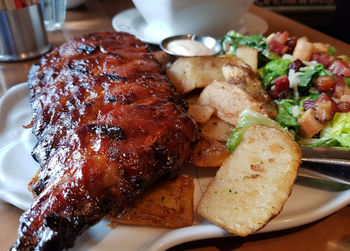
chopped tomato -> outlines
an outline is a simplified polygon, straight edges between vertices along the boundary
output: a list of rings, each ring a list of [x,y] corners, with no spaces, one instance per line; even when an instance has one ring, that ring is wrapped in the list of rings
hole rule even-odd
[[[291,91],[291,88],[289,88],[290,82],[289,84],[288,76],[286,75],[284,75],[277,78],[273,80],[274,85],[272,89],[270,91],[270,96],[274,99],[279,99],[286,98]]]
[[[284,55],[288,50],[288,46],[287,46],[276,41],[271,41],[269,44],[269,50],[275,53],[280,55]]]
[[[281,44],[285,44],[289,36],[289,33],[286,31],[282,32],[278,32],[274,35],[273,40]]]
[[[281,92],[289,88],[290,83],[289,82],[288,76],[286,75],[284,75],[279,77],[275,79],[274,79],[273,83],[274,83],[276,91],[279,92]]]
[[[350,76],[350,64],[341,59],[338,58],[330,65],[329,70],[333,73],[338,76],[343,76],[341,77],[349,78]]]
[[[311,61],[316,61],[321,64],[326,68],[328,68],[331,63],[333,59],[333,57],[327,54],[323,53],[313,53],[311,56]]]

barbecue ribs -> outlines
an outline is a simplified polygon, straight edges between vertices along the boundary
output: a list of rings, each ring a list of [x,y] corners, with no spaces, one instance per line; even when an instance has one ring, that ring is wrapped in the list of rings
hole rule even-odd
[[[33,112],[33,132],[39,141],[32,152],[34,159],[41,165],[37,175],[29,185],[36,196],[35,203],[20,217],[19,237],[11,250],[61,250],[73,246],[77,237],[89,227],[97,223],[112,209],[122,210],[127,203],[136,198],[157,179],[173,175],[189,158],[191,146],[198,136],[198,130],[194,121],[186,114],[187,104],[177,95],[173,86],[161,72],[158,62],[148,50],[146,45],[129,34],[118,32],[112,33],[95,33],[76,38],[70,41],[43,57],[38,65],[34,65],[29,74],[30,100]]]

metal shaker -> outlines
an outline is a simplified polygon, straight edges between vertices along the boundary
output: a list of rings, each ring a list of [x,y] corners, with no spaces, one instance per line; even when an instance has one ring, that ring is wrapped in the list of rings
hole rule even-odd
[[[17,61],[24,60],[38,56],[45,53],[50,50],[50,45],[47,38],[47,35],[43,21],[41,9],[39,4],[35,4],[24,8],[9,10],[0,10],[0,61]]]

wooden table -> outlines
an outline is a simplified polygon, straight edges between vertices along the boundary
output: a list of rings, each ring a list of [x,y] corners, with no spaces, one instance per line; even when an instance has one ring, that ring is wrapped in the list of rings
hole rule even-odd
[[[319,221],[308,225],[288,230],[265,234],[255,235],[245,238],[233,237],[218,239],[212,239],[187,243],[181,245],[173,248],[170,250],[208,250],[271,250],[299,250],[303,251],[314,250],[350,250],[350,206],[347,206],[334,214]],[[131,1],[103,0],[96,1],[92,0],[88,0],[83,7],[73,10],[67,11],[67,20],[62,30],[49,33],[49,40],[54,47],[73,37],[85,33],[95,31],[112,30],[111,19],[115,14],[123,10],[133,7]],[[277,31],[287,30],[293,35],[298,37],[302,36],[306,36],[312,41],[328,42],[337,48],[339,54],[345,54],[350,55],[350,46],[347,44],[284,17],[258,7],[252,6],[250,12],[265,19],[269,26],[267,34]],[[13,243],[17,236],[18,221],[21,211],[6,203],[0,201],[0,250],[8,249]],[[31,66],[38,59],[34,59],[24,62],[4,63],[0,63],[0,97],[10,87],[27,80],[27,73]]]

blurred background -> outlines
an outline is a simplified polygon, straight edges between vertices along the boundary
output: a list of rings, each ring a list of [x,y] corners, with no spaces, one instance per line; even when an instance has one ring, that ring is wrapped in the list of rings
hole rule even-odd
[[[337,38],[345,42],[350,43],[350,0],[255,0],[256,5],[263,7],[311,27],[317,30]],[[285,30],[288,30],[287,26]]]

